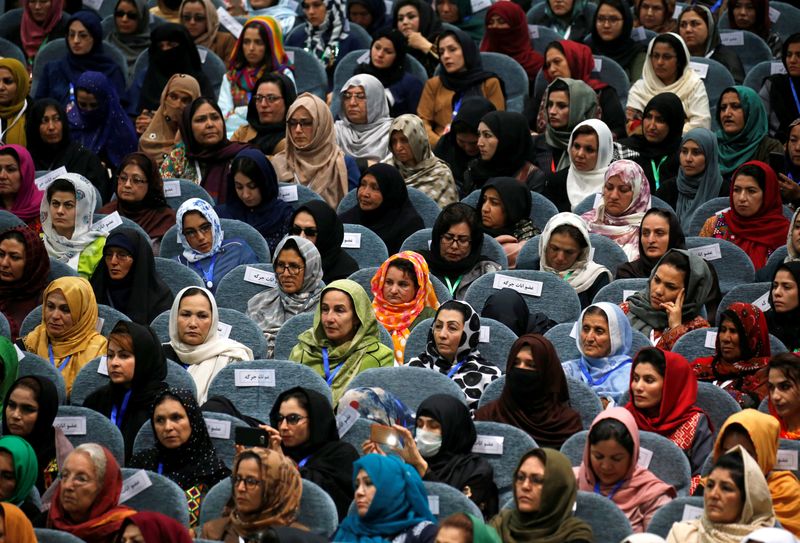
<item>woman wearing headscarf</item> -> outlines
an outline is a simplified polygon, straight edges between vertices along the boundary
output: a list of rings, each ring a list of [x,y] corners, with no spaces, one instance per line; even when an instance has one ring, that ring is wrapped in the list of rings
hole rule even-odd
[[[0,210],[8,211],[23,221],[28,227],[37,232],[41,231],[41,226],[39,210],[43,196],[42,192],[36,185],[34,163],[32,157],[23,145],[0,145],[0,161],[6,172],[6,179],[4,191],[0,196]]]
[[[0,401],[4,401],[5,398],[12,385],[17,379],[19,367],[19,361],[17,351],[14,344],[9,338],[0,335],[0,366],[3,376],[0,382]]]
[[[149,48],[150,42],[150,16],[146,0],[117,0],[114,13],[114,24],[110,33],[106,39],[120,50],[126,58],[128,69],[127,75],[132,75],[135,63],[140,53]]]
[[[434,76],[425,83],[416,114],[423,120],[431,145],[435,146],[439,139],[449,130],[454,117],[458,115],[464,99],[470,96],[483,96],[493,103],[498,110],[505,110],[505,99],[503,85],[499,78],[492,72],[484,70],[477,45],[465,32],[457,29],[446,31],[440,35],[437,44],[440,54],[441,71],[438,76]]]
[[[768,366],[769,393],[768,400],[768,412],[780,422],[780,431],[779,438],[788,440],[800,441],[800,394],[798,394],[798,386],[800,382],[800,365],[794,353],[782,353],[772,357]]]
[[[281,73],[270,72],[263,75],[256,83],[247,108],[247,124],[241,126],[234,133],[230,140],[251,144],[256,147],[265,155],[272,156],[286,149],[287,119],[287,111],[297,98],[297,94],[293,80]]]
[[[683,40],[679,35],[670,32],[653,38],[648,45],[647,58],[643,70],[642,78],[632,84],[626,105],[627,133],[631,135],[642,132],[643,112],[649,101],[658,94],[673,93],[680,99],[685,114],[684,133],[696,127],[711,128],[709,100],[702,80],[689,65],[690,54]],[[677,62],[672,62],[673,57]]]
[[[772,285],[769,298],[770,309],[766,313],[769,332],[783,342],[790,352],[797,352],[800,348],[800,300],[798,296],[800,289],[800,262],[784,262],[776,270],[770,279]]]
[[[158,249],[165,232],[176,223],[176,215],[174,210],[168,206],[164,192],[163,182],[158,170],[158,164],[146,154],[139,152],[128,154],[121,162],[116,179],[116,198],[101,208],[99,213],[108,214],[119,212],[120,216],[130,219],[139,225],[147,234],[154,248]]]
[[[660,34],[671,32],[675,32],[677,28],[677,23],[674,17],[676,6],[676,0],[652,0],[653,3],[649,3],[645,4],[643,0],[634,0],[634,6],[635,26],[644,28]]]
[[[758,271],[755,278],[756,282],[771,282],[779,266],[784,263],[796,262],[800,261],[800,207],[794,211],[790,222],[785,245],[787,253],[783,260],[774,259]],[[797,186],[800,190],[800,185]]]
[[[270,251],[274,251],[277,244],[288,232],[288,220],[293,207],[279,198],[278,180],[272,165],[261,151],[256,149],[244,149],[235,156],[228,174],[226,203],[217,207],[220,218],[238,220],[255,228],[267,241]]]
[[[544,64],[544,57],[532,48],[525,11],[516,3],[493,3],[486,13],[486,29],[479,50],[504,54],[516,60],[525,71],[528,76],[531,90],[537,74]]]
[[[147,325],[163,312],[169,309],[173,302],[173,294],[165,282],[169,277],[162,278],[157,274],[152,250],[147,240],[138,231],[128,228],[117,228],[107,239],[103,251],[103,257],[90,280],[95,296],[99,303],[112,307],[123,313],[134,322],[143,325]]]
[[[28,66],[32,67],[36,55],[41,47],[47,42],[66,37],[68,24],[62,18],[64,11],[64,0],[54,0],[48,4],[35,4],[29,1],[23,2],[22,18],[18,26],[14,25],[2,36],[21,48],[26,57]]]
[[[392,336],[396,364],[403,365],[406,340],[414,326],[425,319],[434,317],[439,304],[435,291],[429,277],[429,270],[424,258],[419,254],[412,251],[406,251],[390,256],[377,270],[371,281],[371,291],[373,295],[372,305],[378,321]]]
[[[639,466],[640,446],[639,430],[632,414],[624,407],[613,407],[603,411],[593,420],[587,439],[580,468],[575,468],[579,490],[595,493],[612,500],[622,511],[631,523],[634,532],[644,532],[658,508],[667,503],[676,497],[675,488],[661,480],[646,468]],[[607,471],[604,464],[602,469],[600,457],[613,455],[622,457],[615,465],[616,469],[612,472]]]
[[[323,282],[327,284],[339,279],[345,279],[359,269],[358,263],[341,248],[344,237],[344,231],[343,224],[334,210],[325,202],[318,200],[310,200],[296,209],[289,220],[289,235],[306,238],[315,245],[321,256],[321,262],[323,274]]]
[[[191,527],[196,527],[199,520],[200,507],[206,494],[215,484],[229,476],[231,472],[217,454],[208,432],[205,420],[195,397],[188,389],[166,388],[157,393],[153,402],[150,417],[152,431],[155,438],[155,445],[151,448],[135,453],[128,463],[129,467],[149,470],[163,475],[178,485],[186,495]],[[188,425],[188,436],[185,430],[175,435],[174,423],[168,421],[180,420],[182,425]]]
[[[709,301],[713,286],[713,275],[710,268],[702,258],[680,249],[669,249],[653,268],[646,288],[628,297],[620,306],[626,314],[633,327],[649,337],[654,345],[668,352],[680,337],[691,330],[710,327],[708,321],[701,316],[700,312],[705,303]]]
[[[544,4],[544,10],[530,21],[532,24],[549,27],[557,32],[565,40],[572,40],[579,43],[591,32],[592,14],[588,0],[575,0],[567,2],[551,4],[551,0],[546,0]]]
[[[170,312],[169,325],[169,343],[161,345],[166,357],[179,363],[190,373],[196,385],[198,403],[205,403],[211,381],[229,363],[246,360],[253,360],[253,354],[250,348],[236,341],[221,336],[218,330],[219,313],[215,299],[212,293],[205,289],[194,287],[186,287],[177,294]],[[202,313],[202,318],[194,316]]]
[[[449,204],[458,201],[458,189],[455,183],[451,169],[447,163],[433,154],[424,126],[420,118],[411,114],[404,114],[393,120],[389,130],[390,136],[389,146],[392,156],[386,161],[398,169],[408,187],[412,187],[422,191],[441,207]]]
[[[36,453],[31,445],[21,437],[13,435],[5,435],[0,440],[0,457],[3,461],[5,470],[10,467],[13,481],[6,480],[0,499],[3,504],[11,504],[21,509],[28,518],[33,519],[37,518],[41,512],[31,499],[30,494],[35,485],[38,474],[38,466]]]
[[[361,74],[350,77],[340,90],[342,105],[342,117],[336,121],[334,127],[338,146],[347,154],[362,162],[370,164],[376,161],[384,161],[391,156],[389,145],[390,126],[392,122],[389,112],[389,106],[384,87],[376,77],[368,74]]]
[[[637,81],[641,76],[644,64],[647,59],[645,46],[642,42],[634,40],[631,35],[633,28],[633,15],[630,3],[626,0],[599,0],[590,34],[584,42],[591,48],[593,55],[600,55],[610,58],[622,67],[628,77],[629,81]]]
[[[31,521],[24,511],[15,505],[8,503],[2,503],[0,506],[2,509],[2,521],[5,537],[10,541],[22,543],[36,543],[38,540]]]
[[[635,162],[623,159],[612,163],[606,172],[601,201],[597,207],[580,216],[586,222],[589,232],[606,236],[621,247],[630,261],[636,260],[639,256],[639,243],[640,227],[644,214],[650,206],[650,188],[642,168]]]
[[[99,72],[87,71],[80,75],[75,84],[76,104],[67,114],[72,135],[76,141],[98,156],[107,167],[112,170],[117,169],[125,156],[137,150],[138,140],[133,124],[121,106],[119,96],[104,74]]]
[[[159,167],[174,146],[179,140],[179,125],[184,107],[199,97],[201,93],[200,86],[196,79],[189,75],[183,74],[174,74],[163,88],[158,108],[147,121],[146,127],[139,140],[139,150],[147,155]]]
[[[0,233],[0,254],[22,257],[21,267],[4,264],[4,259],[0,259],[0,311],[5,317],[9,324],[11,340],[16,341],[25,317],[42,302],[42,293],[49,282],[50,262],[44,243],[37,233],[21,224]]]
[[[784,215],[777,178],[773,169],[765,163],[753,160],[744,164],[736,170],[732,176],[730,196],[731,207],[707,219],[698,236],[729,240],[734,243],[747,253],[757,270],[765,266],[770,254],[784,243],[789,229],[788,221]]]
[[[793,97],[792,91],[800,88],[800,64],[794,60],[800,50],[800,32],[793,34],[786,38],[782,46],[780,58],[785,69],[785,73],[772,74],[764,80],[759,95],[768,114],[769,134],[783,143],[788,140],[791,129],[790,124],[800,117],[800,104],[789,97]],[[789,63],[788,56],[791,51],[794,59]]]
[[[715,341],[715,352],[713,356],[698,358],[692,362],[692,367],[699,381],[711,382],[727,392],[744,408],[757,408],[768,393],[767,367],[771,354],[768,325],[762,311],[753,305],[741,302],[734,302],[719,317],[720,323]]]
[[[440,137],[439,142],[432,146],[434,154],[449,166],[456,184],[460,191],[463,184],[464,174],[469,163],[480,155],[477,145],[479,124],[482,118],[488,113],[496,110],[495,105],[482,96],[469,96],[463,99],[462,105],[458,112],[454,114],[452,123],[449,132]]]
[[[744,5],[742,0],[730,0],[727,7],[728,28],[735,30],[746,30],[758,35],[770,48],[775,59],[781,55],[782,47],[782,38],[777,30],[772,28],[772,14],[768,0],[754,0],[750,1]]]
[[[475,420],[498,422],[514,426],[526,432],[540,446],[559,448],[572,435],[582,430],[582,422],[579,414],[569,406],[569,393],[565,376],[557,353],[551,342],[539,334],[525,334],[515,341],[509,352],[503,390],[499,399],[484,405],[475,412]]]
[[[126,96],[126,75],[114,59],[105,54],[103,47],[103,35],[100,16],[94,11],[83,9],[71,16],[68,22],[67,53],[64,59],[49,62],[45,67],[36,89],[36,99],[53,98],[63,106],[76,100],[75,90],[79,77],[86,71],[99,72],[106,76],[109,87],[113,88],[117,96]]]
[[[125,446],[125,458],[131,458],[135,439],[142,426],[150,417],[153,403],[159,393],[168,386],[164,383],[167,376],[167,362],[162,350],[159,338],[149,326],[130,322],[119,321],[109,335],[106,359],[110,382],[90,394],[84,401],[83,406],[98,412],[109,418],[122,434]]]
[[[649,278],[653,268],[663,255],[670,249],[686,249],[685,238],[679,219],[672,211],[658,208],[652,208],[643,214],[638,234],[639,254],[638,258],[630,262],[622,264],[616,270],[615,279],[630,278]]]
[[[150,8],[150,12],[152,16],[157,17],[166,21],[170,24],[176,24],[180,23],[179,12],[181,1],[179,0],[157,0],[156,5]]]
[[[438,15],[431,5],[420,0],[400,0],[393,4],[392,15],[393,20],[392,27],[398,29],[404,36],[407,42],[409,54],[419,61],[427,71],[428,76],[432,76],[438,63],[438,55],[434,43],[442,29],[441,22]]]
[[[702,4],[695,4],[682,10],[678,18],[678,31],[686,44],[692,56],[709,58],[718,62],[728,69],[737,85],[741,85],[745,78],[745,71],[741,61],[734,50],[721,43],[719,28],[714,16],[709,8]]]
[[[26,113],[31,101],[28,95],[30,88],[30,77],[24,65],[16,59],[3,57],[0,61],[0,77],[4,81],[5,91],[0,102],[0,139],[7,144],[18,144],[22,146],[26,145]]]
[[[275,345],[275,336],[286,321],[296,315],[313,311],[319,300],[323,288],[321,260],[318,250],[311,241],[297,236],[287,236],[276,247],[272,263],[277,279],[277,286],[266,289],[252,297],[247,303],[247,314],[262,330],[267,340],[267,356],[272,357]]]
[[[186,27],[196,46],[202,46],[213,52],[225,62],[229,59],[237,41],[235,37],[223,28],[220,27],[219,17],[216,11],[216,6],[209,0],[182,0],[179,10],[180,23]]]
[[[163,541],[169,541],[173,543],[192,543],[193,539],[185,526],[178,521],[161,513],[148,511],[142,511],[126,519],[123,523],[120,533],[120,543],[126,543],[130,541],[136,541],[136,537],[141,537],[144,543],[157,543]]]
[[[514,269],[516,265],[516,260],[522,248],[528,240],[539,234],[539,230],[533,225],[531,218],[532,196],[527,187],[516,179],[511,177],[495,177],[488,180],[481,190],[477,208],[481,211],[482,231],[494,238],[502,247],[508,259],[510,269]]]
[[[359,25],[363,28],[371,35],[375,35],[386,28],[389,24],[387,17],[387,5],[380,1],[376,0],[347,0],[347,8],[348,20]]]

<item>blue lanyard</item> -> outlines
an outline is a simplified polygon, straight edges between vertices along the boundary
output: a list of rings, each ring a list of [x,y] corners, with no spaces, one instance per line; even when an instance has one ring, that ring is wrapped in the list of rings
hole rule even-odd
[[[714,5],[710,8],[710,10],[712,13],[716,13],[716,12],[720,7],[723,1],[724,0],[717,0]]]
[[[157,467],[157,473],[159,474],[163,474],[163,463],[161,462],[160,461]]]
[[[612,489],[610,493],[606,497],[611,500],[620,487],[624,484],[625,480],[623,479],[616,484]],[[599,481],[596,481],[594,487],[594,493],[598,494],[601,496],[603,496],[600,490],[600,485]]]
[[[52,345],[48,342],[48,350],[50,363],[57,368],[60,373],[64,371],[63,370],[69,362],[71,358],[71,355],[67,356],[59,366],[55,363],[53,350]]]
[[[301,460],[298,464],[298,468],[303,468],[311,457],[311,455],[309,455]]]
[[[790,86],[791,88],[795,103],[798,113],[800,113],[800,101],[797,94],[795,87],[791,78],[790,76],[789,78]]]
[[[344,365],[344,362],[341,364],[331,373],[327,348],[322,348],[322,352],[324,369],[326,382],[330,386],[338,373]]]
[[[602,378],[597,381],[594,380],[591,375],[588,371],[582,359],[579,364],[581,371],[589,384],[593,386],[597,386],[603,384],[610,377],[612,373],[624,366],[631,363],[631,361],[627,361],[612,369],[608,372],[602,376]]]
[[[203,277],[205,280],[206,285],[209,289],[213,288],[214,283],[213,283],[215,263],[217,256],[216,252],[211,258],[211,262],[207,271],[203,269],[201,262],[195,262],[194,266]]]
[[[453,111],[451,119],[455,120],[462,104],[463,99],[463,95],[461,98],[460,96],[458,100],[455,104],[453,108]]]
[[[459,371],[466,361],[467,360],[463,360],[451,368],[447,375],[448,378],[452,378],[452,376],[456,374]]]
[[[112,408],[111,415],[111,420],[114,425],[121,429],[124,416],[126,410],[132,393],[131,389],[125,393],[120,409],[115,404]]]

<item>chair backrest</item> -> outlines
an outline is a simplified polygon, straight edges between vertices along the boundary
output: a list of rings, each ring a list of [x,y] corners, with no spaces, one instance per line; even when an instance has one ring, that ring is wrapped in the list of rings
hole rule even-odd
[[[751,32],[743,30],[723,29],[720,32],[721,43],[730,49],[734,51],[741,61],[746,74],[761,62],[770,61],[772,57],[771,49],[761,37]]]
[[[551,201],[541,194],[532,191],[532,206],[530,216],[531,221],[539,230],[543,230],[549,220],[558,213],[558,209]],[[480,190],[475,190],[461,200],[465,204],[477,209],[480,196]]]
[[[765,60],[752,67],[747,71],[744,81],[744,85],[753,89],[753,90],[760,91],[766,78],[775,73],[785,73],[785,68],[781,61]]]
[[[246,314],[248,301],[266,289],[275,288],[261,283],[255,283],[256,279],[246,280],[245,275],[249,277],[257,270],[263,273],[258,277],[267,277],[270,281],[274,276],[272,264],[254,263],[240,265],[227,273],[219,283],[215,296],[218,306],[230,308]]]
[[[34,532],[39,543],[84,543],[83,540],[69,533],[53,529],[39,528],[34,528]]]
[[[164,187],[167,203],[169,207],[176,210],[187,200],[193,198],[200,198],[214,207],[215,203],[213,199],[203,187],[190,180],[184,179],[164,179]]]
[[[483,308],[487,298],[493,294],[497,289],[508,288],[519,289],[528,307],[531,312],[543,312],[551,319],[557,322],[566,322],[578,320],[581,311],[580,302],[575,291],[570,285],[554,274],[547,272],[516,269],[486,274],[478,278],[468,287],[464,300],[474,308]],[[534,295],[539,288],[539,295]]]
[[[367,293],[369,297],[373,297],[371,291],[371,279],[380,267],[366,267],[358,270],[347,277],[362,286]],[[440,304],[452,299],[450,292],[440,280],[430,273],[429,278],[432,284],[438,300]]]
[[[589,233],[590,241],[593,249],[592,258],[593,261],[607,268],[613,275],[619,265],[626,263],[628,259],[625,253],[619,245],[608,237],[599,234]],[[536,236],[527,241],[523,246],[517,258],[517,269],[538,269],[540,236]]]
[[[362,446],[363,442],[370,439],[371,431],[371,426],[377,422],[375,422],[362,416],[358,418],[355,422],[347,431],[344,435],[340,436],[340,440],[348,443],[352,445],[359,455],[363,455]]]
[[[702,253],[708,265],[714,267],[718,278],[720,290],[724,295],[736,286],[751,283],[755,280],[755,269],[752,261],[748,255],[734,243],[726,240],[701,237],[686,237],[686,248],[691,252],[695,249]]]
[[[785,2],[773,1],[768,4],[778,12],[777,20],[772,21],[771,29],[781,36],[789,36],[793,33],[795,33],[800,25],[800,10],[794,5]]]
[[[489,462],[494,470],[493,478],[497,486],[500,497],[500,504],[504,501],[502,496],[511,494],[513,490],[513,478],[514,472],[521,458],[524,454],[538,446],[532,437],[526,432],[514,426],[498,422],[476,421],[474,423],[478,437],[476,444],[479,448],[477,453]],[[480,444],[500,443],[500,451],[495,447],[480,447]]]
[[[612,58],[600,55],[594,55],[595,67],[593,71],[597,74],[598,79],[610,85],[617,93],[623,108],[627,102],[628,94],[631,84],[625,70],[615,61]]]
[[[580,358],[581,354],[577,346],[575,337],[573,337],[573,331],[575,323],[561,323],[545,332],[544,337],[552,342],[562,362],[573,360]],[[643,348],[652,346],[648,337],[637,330],[632,330],[632,345],[629,355],[633,358],[638,351]]]
[[[286,46],[285,49],[287,53],[293,61],[295,78],[298,95],[304,92],[309,92],[324,100],[326,99],[328,85],[328,81],[325,69],[321,62],[311,54],[301,48]],[[295,28],[303,30],[303,24]],[[288,44],[288,34],[285,41]]]
[[[183,288],[190,287],[195,287],[206,288],[200,276],[193,270],[175,260],[159,257],[155,257],[155,267],[156,273],[165,283],[169,288],[173,295],[177,295]]]
[[[284,196],[283,193],[279,196],[292,206],[294,210],[310,201],[315,200],[324,201],[320,195],[304,185],[293,183],[279,183],[279,191],[288,193]],[[298,195],[295,200],[294,194]]]
[[[54,423],[54,427],[60,427],[71,444],[76,447],[84,443],[99,443],[108,449],[119,463],[120,466],[125,465],[125,447],[123,437],[119,429],[110,419],[96,411],[85,407],[69,405],[61,405],[58,409],[58,413]]]
[[[492,237],[484,233],[484,239],[481,251],[481,254],[485,256],[490,260],[498,264],[504,269],[508,269],[508,259],[501,245]],[[431,234],[432,228],[425,228],[419,230],[407,238],[401,246],[400,251],[410,250],[415,251],[426,251],[430,249]]]
[[[259,262],[267,263],[271,262],[269,248],[264,238],[256,229],[249,225],[238,220],[221,218],[220,222],[226,240],[237,238],[244,240],[257,256]],[[180,225],[175,224],[164,235],[161,241],[160,256],[163,258],[173,258],[182,254],[183,248],[178,239],[177,234],[177,230]]]
[[[66,387],[65,382],[61,374],[49,361],[42,358],[35,354],[23,350],[23,357],[19,361],[18,378],[29,375],[39,376],[47,379],[54,383],[56,387],[60,406],[66,404],[67,398]]]
[[[428,503],[431,511],[437,519],[443,519],[455,513],[468,513],[480,518],[481,513],[479,508],[462,491],[451,486],[443,483],[428,481],[423,481],[428,495]]]
[[[422,219],[423,223],[426,228],[432,228],[441,209],[427,194],[420,190],[412,187],[407,187],[408,195],[412,205]],[[357,205],[357,191],[353,190],[346,194],[337,207],[337,214],[340,215],[353,208]]]
[[[348,390],[360,387],[377,387],[392,391],[401,401],[411,409],[415,411],[424,400],[434,394],[448,394],[466,403],[464,394],[460,387],[451,379],[442,374],[427,368],[402,366],[398,367],[372,368],[359,373],[348,385]]]
[[[5,38],[0,38],[0,55],[4,58],[13,58],[21,62],[25,67],[27,64],[27,60],[25,55],[19,47]]]
[[[482,337],[477,348],[485,360],[489,363],[499,368],[505,373],[508,356],[511,347],[517,339],[516,334],[504,324],[491,318],[481,318]],[[416,357],[425,352],[429,332],[433,324],[433,319],[429,318],[418,323],[411,331],[406,341],[404,356],[406,363],[412,358]],[[484,327],[489,330],[483,332]],[[475,309],[480,312],[480,307]]]
[[[103,304],[97,304],[98,308],[98,325],[101,325],[100,334],[107,337],[119,321],[131,321],[127,316],[115,309]],[[26,335],[42,322],[42,306],[39,305],[28,313],[21,326],[20,336]]]
[[[15,28],[20,26],[23,12],[23,8],[15,8],[4,12],[0,17],[0,35],[5,36],[10,35]],[[18,28],[15,29],[19,32]]]
[[[296,315],[285,322],[276,336],[273,358],[277,360],[289,360],[289,355],[296,344],[298,335],[313,326],[314,311]],[[393,349],[393,343],[390,333],[378,322],[378,329],[380,342],[391,349]]]
[[[40,48],[34,60],[30,95],[35,97],[38,82],[42,79],[45,67],[50,62],[63,60],[67,53],[67,45],[64,38],[59,38],[48,42]],[[3,15],[4,19],[9,16],[10,12]]]
[[[719,98],[723,90],[736,84],[729,70],[719,62],[709,58],[692,56],[689,64],[694,66],[701,64],[708,65],[707,72],[703,78],[701,74],[709,102],[712,125],[716,124],[716,109]]]
[[[714,429],[715,436],[727,418],[734,413],[741,411],[740,405],[725,391],[712,383],[702,382],[698,383],[697,405],[703,409],[710,419]]]
[[[784,439],[779,439],[779,455],[781,451],[785,451],[784,453],[792,456],[796,459],[800,454],[800,441],[794,440]],[[800,477],[800,469],[798,469],[798,464],[796,461],[794,464],[794,468],[790,469],[796,477]]]
[[[788,254],[788,250],[786,245],[782,245],[775,250],[770,256],[765,267],[761,270],[759,270],[759,274],[763,269],[774,271],[779,265],[783,263]],[[767,277],[767,279],[771,280],[771,276]]]
[[[595,542],[600,543],[615,543],[623,540],[632,533],[632,527],[627,517],[617,506],[613,501],[599,494],[579,490],[577,494],[575,516],[583,520],[591,526]]]
[[[3,336],[10,339],[10,327],[9,323],[4,314],[0,313],[0,336]]]
[[[727,197],[717,197],[709,200],[699,206],[695,211],[691,218],[689,227],[685,231],[686,236],[698,236],[705,222],[712,216],[723,210],[730,208],[730,199]]]
[[[374,232],[365,226],[354,224],[344,224],[345,241],[342,246],[346,253],[348,254],[358,263],[359,267],[373,267],[380,266],[389,256],[386,246],[381,238]]]
[[[563,38],[554,30],[546,26],[533,24],[532,15],[537,6],[534,6],[528,11],[527,18],[529,26],[529,32],[532,48],[539,53],[544,55],[548,44],[553,41],[557,41]]]
[[[127,59],[120,49],[111,42],[104,40],[103,43],[104,53],[109,57],[116,62],[119,67],[126,78],[126,82],[130,83],[128,76],[129,72]]]
[[[752,304],[763,296],[769,294],[771,287],[771,283],[767,282],[752,283],[739,285],[731,289],[722,299],[718,306],[716,324],[718,325],[720,321],[721,313],[729,307],[732,303],[741,302]]]
[[[26,224],[15,215],[8,211],[4,210],[0,210],[0,233],[10,228],[21,225]]]
[[[579,216],[596,207],[596,202],[599,203],[599,197],[602,193],[597,193],[587,197],[575,207],[573,212]],[[654,195],[651,196],[650,208],[654,208],[665,209],[674,212],[674,210],[670,204]]]
[[[122,223],[111,229],[108,233],[115,232],[118,228],[132,229],[137,231],[144,239],[149,240],[150,238],[147,232],[137,223],[126,217],[120,217]],[[95,212],[92,219],[94,224],[109,215],[97,213],[97,211],[102,204],[98,189],[95,186],[95,190],[97,193],[97,204]]]
[[[647,532],[657,535],[663,538],[667,537],[674,524],[682,521],[691,509],[687,510],[689,506],[702,515],[704,504],[702,496],[681,496],[663,505],[655,512],[647,529]]]
[[[529,85],[528,75],[518,62],[514,59],[504,54],[493,52],[481,52],[481,58],[484,66],[490,66],[504,84],[505,96],[505,110],[522,113],[524,109],[524,101],[528,97]]]
[[[62,277],[77,277],[78,275],[77,271],[65,263],[59,261],[51,257],[50,258],[50,271],[48,274],[48,281],[51,282],[56,279]]]
[[[130,468],[122,468],[123,482],[123,488],[128,480],[135,480],[140,483],[140,487],[145,486],[142,490],[121,503],[139,511],[149,511],[162,513],[176,520],[188,528],[189,524],[189,513],[185,493],[176,483],[164,476],[154,472]]]

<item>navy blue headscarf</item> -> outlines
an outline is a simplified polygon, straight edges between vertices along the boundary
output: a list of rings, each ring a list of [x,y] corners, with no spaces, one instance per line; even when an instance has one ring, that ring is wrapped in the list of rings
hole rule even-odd
[[[74,84],[82,74],[88,71],[101,72],[113,85],[119,96],[124,95],[126,87],[125,75],[120,65],[104,52],[102,27],[99,15],[93,11],[87,10],[80,10],[69,18],[68,27],[74,21],[80,21],[86,28],[93,39],[93,47],[88,53],[81,55],[75,55],[70,48],[67,48],[66,62],[59,63],[61,70]]]

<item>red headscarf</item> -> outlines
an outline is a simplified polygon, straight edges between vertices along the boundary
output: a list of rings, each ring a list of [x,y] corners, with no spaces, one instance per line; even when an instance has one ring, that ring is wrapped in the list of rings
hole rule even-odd
[[[163,542],[178,543],[192,543],[192,539],[187,529],[179,522],[163,514],[155,512],[139,512],[132,516],[125,522],[125,526],[132,524],[136,525],[142,533],[145,543],[159,543]]]
[[[60,21],[63,13],[64,0],[52,0],[50,10],[46,16],[44,21],[41,25],[34,20],[32,14],[30,6],[30,2],[26,0],[22,17],[20,32],[21,40],[24,52],[28,58],[34,57],[47,36]]]
[[[511,27],[507,29],[486,28],[480,48],[481,51],[495,52],[504,54],[513,58],[524,68],[530,80],[534,80],[538,72],[544,64],[544,57],[532,48],[528,28],[526,14],[519,5],[513,2],[498,2],[489,7],[484,20],[489,21],[493,15],[497,15]]]
[[[588,84],[593,90],[598,91],[609,86],[607,83],[591,78],[591,73],[594,68],[594,59],[591,48],[586,45],[570,40],[559,40],[558,42],[563,50],[565,56],[570,69],[570,79],[581,80]],[[544,77],[548,84],[555,80],[550,74],[548,70],[544,69],[543,73]]]
[[[771,252],[785,244],[789,227],[789,221],[783,214],[783,206],[777,176],[770,166],[760,161],[749,161],[741,166],[733,175],[730,185],[730,210],[723,213],[724,218],[729,230],[729,239],[747,253],[757,270],[765,266]],[[748,217],[742,217],[735,211],[734,198],[734,181],[741,168],[753,164],[765,173],[765,183],[763,189],[763,198],[761,207],[755,215]]]
[[[44,193],[37,188],[35,182],[35,169],[34,162],[30,154],[26,148],[20,145],[12,144],[0,146],[0,151],[11,151],[17,160],[21,178],[20,184],[13,207],[8,210],[19,218],[27,223],[39,217],[41,200],[43,199]]]
[[[42,302],[42,293],[49,282],[50,262],[43,240],[37,233],[26,226],[21,225],[8,229],[3,232],[14,231],[18,232],[24,237],[25,255],[25,264],[22,277],[19,281],[9,282],[0,282],[0,310],[6,317],[9,322],[12,340],[16,340],[19,333],[21,324],[28,313]]]

